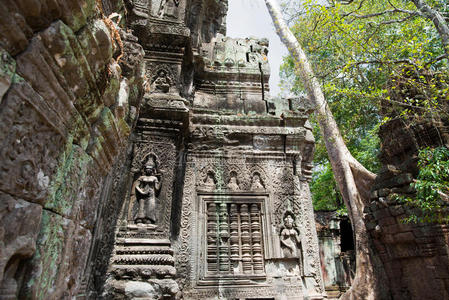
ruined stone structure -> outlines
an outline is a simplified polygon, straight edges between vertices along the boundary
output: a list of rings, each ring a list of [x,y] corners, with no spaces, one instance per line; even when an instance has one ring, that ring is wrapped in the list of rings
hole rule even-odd
[[[315,211],[315,219],[317,228],[317,232],[319,244],[321,265],[323,280],[328,299],[337,299],[351,286],[355,273],[355,246],[353,238],[353,233],[351,225],[347,216],[339,216],[336,211]]]
[[[267,40],[225,38],[226,0],[2,0],[0,5],[0,299],[323,299],[326,287],[332,287],[338,278],[329,273],[326,265],[338,264],[337,260],[324,261],[337,250],[322,250],[322,269],[309,189],[314,141],[307,120],[311,108],[301,99],[271,99],[268,95]],[[413,195],[409,184],[417,174],[416,153],[423,146],[449,145],[447,118],[435,126],[424,123],[411,127],[395,119],[381,127],[383,168],[373,189],[371,204],[364,213],[373,246],[382,261],[377,267],[386,273],[391,299],[449,299],[448,229],[446,225],[412,225],[401,222],[411,211],[390,196],[395,193]],[[318,229],[322,245],[339,243],[335,226],[324,227]]]
[[[442,145],[449,145],[448,131],[449,123],[447,119],[432,123],[427,121],[409,123],[399,118],[395,118],[381,127],[380,136],[382,141],[381,150],[381,160],[383,165],[372,191],[371,204],[364,213],[375,251],[380,255],[387,278],[392,299],[404,300],[409,299],[449,299],[449,233],[447,224],[420,224],[407,223],[403,220],[411,214],[419,214],[419,210],[407,206],[399,202],[395,195],[413,196],[415,192],[410,184],[418,173],[417,159],[418,150],[427,147],[434,147]]]
[[[323,293],[313,216],[308,187],[313,147],[313,137],[306,125],[308,110],[306,106],[295,102],[296,113],[285,112],[282,118],[274,112],[276,103],[267,99],[269,71],[266,58],[268,44],[266,40],[234,39],[223,36],[226,2],[202,1],[142,1],[130,17],[130,25],[145,50],[146,74],[150,88],[145,95],[133,137],[129,182],[119,217],[112,256],[109,262],[103,295],[108,298],[129,297],[168,297],[189,299],[242,298],[286,299],[322,298]]]
[[[318,244],[309,189],[314,140],[307,120],[310,109],[304,101],[297,99],[271,99],[268,95],[269,70],[267,60],[268,42],[263,39],[233,39],[224,36],[227,1],[200,0],[54,1],[22,1],[1,2],[0,39],[2,66],[0,77],[2,152],[1,189],[0,299],[70,299],[322,299],[325,294],[319,261]]]

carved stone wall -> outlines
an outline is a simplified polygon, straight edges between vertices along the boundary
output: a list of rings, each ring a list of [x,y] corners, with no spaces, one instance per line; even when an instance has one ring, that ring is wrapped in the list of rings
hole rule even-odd
[[[0,98],[1,150],[0,253],[0,299],[64,299],[74,297],[84,289],[90,248],[97,235],[96,230],[100,228],[102,207],[110,205],[101,190],[111,184],[116,158],[124,156],[142,94],[142,49],[134,36],[117,25],[118,17],[112,20],[102,13],[101,1],[1,1],[0,6],[1,13],[0,24]],[[122,13],[123,3],[115,0],[114,11]]]
[[[194,152],[189,155],[184,186],[186,187],[183,200],[181,233],[175,253],[180,283],[187,299],[207,299],[217,297],[235,298],[244,297],[277,297],[285,296],[289,299],[301,299],[306,295],[318,298],[323,292],[315,229],[312,214],[308,213],[310,199],[308,193],[302,193],[302,189],[308,188],[307,182],[299,179],[293,172],[292,156],[288,157],[274,153],[263,155],[251,153],[213,154]],[[285,223],[283,219],[289,211],[295,218],[294,227],[298,235],[298,243],[293,245],[297,254],[290,256],[285,255],[281,241]]]
[[[322,299],[324,292],[319,263],[318,247],[308,182],[310,175],[314,141],[307,121],[309,109],[303,101],[291,100],[282,118],[274,112],[274,102],[268,102],[268,87],[269,71],[266,58],[268,44],[266,40],[223,38],[226,1],[172,1],[140,1],[130,6],[130,23],[145,51],[147,87],[134,134],[132,160],[129,171],[131,179],[118,222],[114,247],[110,261],[104,293],[104,297],[168,297],[189,299],[259,297],[261,293],[267,297],[295,299],[311,298]],[[169,4],[172,11],[154,13]]]

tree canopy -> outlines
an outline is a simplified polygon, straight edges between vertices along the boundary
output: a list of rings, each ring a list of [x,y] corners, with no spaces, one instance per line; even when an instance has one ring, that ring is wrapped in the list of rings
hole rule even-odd
[[[412,1],[391,0],[327,1],[304,0],[300,10],[289,14],[291,29],[307,54],[348,147],[355,158],[372,172],[377,172],[380,164],[378,160],[379,142],[376,132],[380,124],[393,117],[408,118],[425,114],[440,114],[442,105],[449,99],[448,61],[442,38],[431,20],[420,12]],[[315,157],[315,170],[311,187],[314,200],[315,209],[335,209],[342,208],[343,204],[337,190],[323,140],[315,120],[315,133],[317,150]],[[304,93],[304,88],[295,72],[295,62],[290,56],[285,58],[282,68],[282,78],[292,86],[295,93]],[[425,3],[447,18],[449,11],[448,5],[443,1],[436,0]]]

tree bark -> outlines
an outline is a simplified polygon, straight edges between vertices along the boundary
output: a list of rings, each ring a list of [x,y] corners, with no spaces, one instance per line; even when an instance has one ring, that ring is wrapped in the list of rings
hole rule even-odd
[[[422,0],[412,0],[417,9],[427,18],[433,22],[436,29],[442,41],[446,56],[449,57],[449,26],[446,22],[444,18],[439,11],[435,10]]]
[[[382,286],[383,272],[375,268],[380,266],[380,261],[372,250],[371,244],[363,218],[363,208],[369,204],[369,196],[370,188],[375,179],[376,175],[369,171],[353,157],[346,146],[333,116],[326,101],[320,85],[302,48],[297,40],[284,21],[276,0],[264,0],[274,23],[277,33],[294,59],[296,75],[300,77],[305,88],[308,97],[315,106],[317,117],[333,170],[334,176],[346,206],[354,231],[356,239],[356,274],[351,288],[343,295],[341,299],[359,299],[372,300],[389,298]]]

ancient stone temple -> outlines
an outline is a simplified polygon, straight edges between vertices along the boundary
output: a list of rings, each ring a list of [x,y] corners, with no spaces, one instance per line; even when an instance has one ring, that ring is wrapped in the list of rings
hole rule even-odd
[[[321,272],[317,237],[309,188],[314,141],[308,121],[309,107],[302,99],[273,99],[269,97],[268,41],[264,39],[235,39],[224,36],[227,1],[201,0],[135,0],[122,2],[104,1],[70,2],[70,8],[58,2],[39,6],[42,20],[25,13],[24,7],[18,4],[12,11],[23,15],[30,29],[6,46],[25,81],[13,84],[31,85],[47,101],[65,97],[64,91],[68,91],[67,106],[56,112],[54,119],[43,121],[54,135],[44,135],[55,145],[46,156],[55,157],[52,170],[35,171],[36,163],[25,159],[22,173],[36,174],[37,186],[43,190],[37,203],[33,229],[27,238],[30,244],[27,252],[18,246],[4,255],[1,299],[13,299],[18,295],[43,299],[323,299],[325,295]],[[35,194],[17,195],[25,200],[16,200],[13,189],[3,188],[11,204],[2,214],[16,220],[16,215],[27,216],[13,208]],[[23,96],[23,91],[6,93],[1,115],[13,110],[13,102]],[[26,76],[40,58],[43,62],[34,70],[55,75],[46,84],[38,77]],[[47,115],[50,108],[25,99],[25,107],[38,108],[37,119]],[[73,106],[82,113],[79,127],[61,112],[70,113]],[[21,236],[4,224],[7,238],[17,242]],[[25,130],[12,121],[3,125]],[[72,199],[62,204],[47,199]],[[35,49],[26,51],[28,41]],[[92,99],[88,104],[76,99]],[[56,163],[62,154],[64,164]],[[23,189],[36,190],[23,183]],[[73,17],[70,9],[80,14]],[[31,97],[35,91],[29,88]]]

